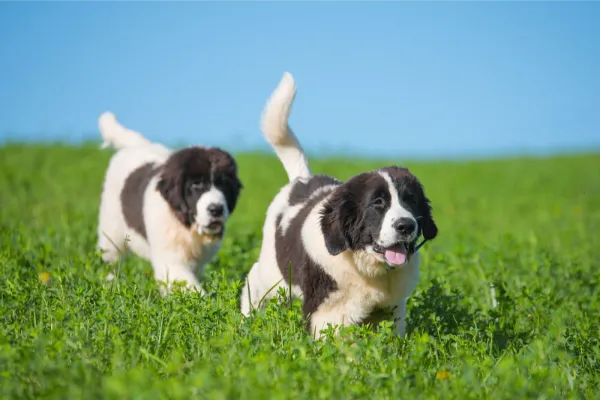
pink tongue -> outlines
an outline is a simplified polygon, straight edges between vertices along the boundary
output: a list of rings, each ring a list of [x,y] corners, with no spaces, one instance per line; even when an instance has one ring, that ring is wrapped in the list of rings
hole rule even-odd
[[[390,248],[385,251],[385,258],[388,263],[394,265],[400,265],[405,263],[407,258],[407,254],[406,247],[402,244],[398,244]]]

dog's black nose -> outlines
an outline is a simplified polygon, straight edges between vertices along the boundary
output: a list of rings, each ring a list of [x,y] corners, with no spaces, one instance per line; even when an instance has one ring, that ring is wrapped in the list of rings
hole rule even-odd
[[[214,203],[208,205],[207,209],[211,216],[216,217],[220,217],[223,215],[224,209],[223,204]]]
[[[394,227],[396,231],[404,235],[411,234],[415,231],[416,225],[416,221],[410,218],[400,218],[394,222]]]

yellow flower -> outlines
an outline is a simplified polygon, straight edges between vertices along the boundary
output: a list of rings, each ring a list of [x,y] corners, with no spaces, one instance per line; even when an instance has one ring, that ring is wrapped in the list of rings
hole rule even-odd
[[[451,375],[448,371],[442,370],[443,371],[438,371],[436,375],[436,379],[439,381],[444,381],[450,378],[451,376]]]
[[[40,283],[41,282],[45,284],[49,282],[51,277],[49,272],[42,272],[39,276]]]

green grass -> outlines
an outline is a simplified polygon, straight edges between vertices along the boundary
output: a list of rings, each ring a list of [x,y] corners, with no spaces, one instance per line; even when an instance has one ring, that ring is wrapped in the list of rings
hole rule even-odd
[[[406,163],[421,179],[433,204],[440,235],[422,249],[422,278],[408,305],[408,331],[406,339],[396,338],[385,323],[376,334],[363,329],[346,329],[344,338],[315,343],[305,332],[298,303],[271,301],[265,311],[246,321],[240,316],[238,302],[242,279],[258,255],[262,222],[270,200],[285,181],[284,169],[272,155],[238,155],[244,189],[239,207],[231,220],[223,249],[203,276],[208,296],[177,294],[167,299],[160,296],[148,263],[132,256],[120,263],[118,279],[111,284],[103,280],[111,268],[103,264],[95,251],[97,214],[102,177],[111,153],[89,146],[78,147],[12,144],[0,148],[0,398],[142,398],[146,399],[231,398],[328,398],[478,398],[508,399],[527,398],[600,398],[600,294],[600,155],[470,162]],[[393,161],[336,160],[313,160],[313,170],[343,178]],[[498,306],[493,309],[490,288],[494,283]],[[46,271],[51,279],[39,279]]]

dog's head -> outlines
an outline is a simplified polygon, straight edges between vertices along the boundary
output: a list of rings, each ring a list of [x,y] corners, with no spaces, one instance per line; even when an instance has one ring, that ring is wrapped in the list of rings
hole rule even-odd
[[[228,153],[218,148],[190,147],[173,153],[165,163],[160,174],[157,189],[170,206],[177,218],[187,227],[194,227],[199,233],[218,236],[222,234],[228,217],[234,211],[242,186],[237,174],[237,166],[233,157]]]
[[[393,166],[355,176],[342,185],[335,189],[323,208],[321,219],[321,228],[329,254],[336,255],[346,250],[363,251],[372,259],[388,265],[401,265],[407,261],[419,235],[423,235],[423,239],[430,240],[437,236],[438,230],[432,216],[430,203],[419,180],[406,169]]]

